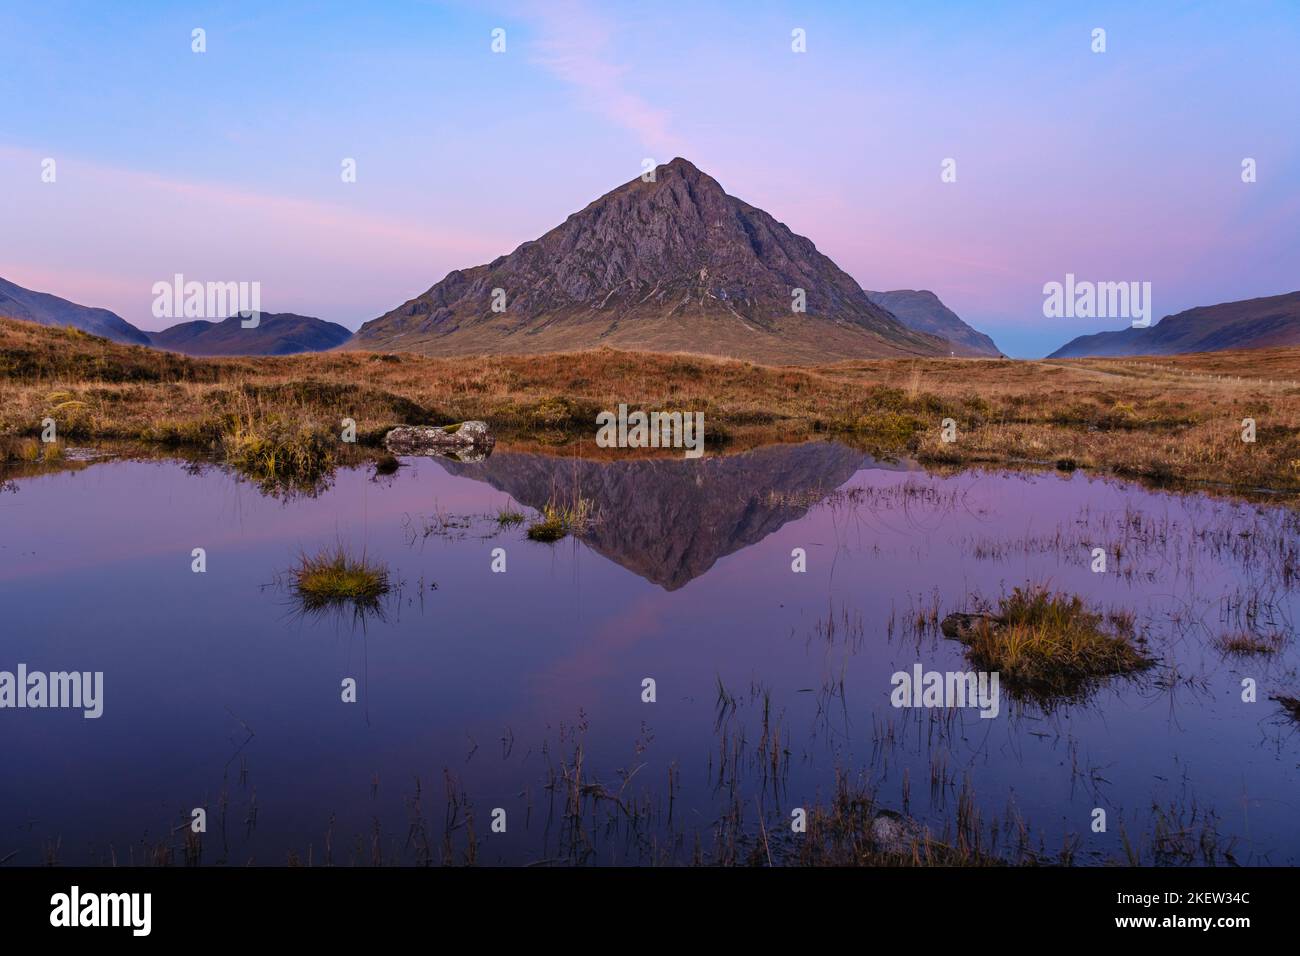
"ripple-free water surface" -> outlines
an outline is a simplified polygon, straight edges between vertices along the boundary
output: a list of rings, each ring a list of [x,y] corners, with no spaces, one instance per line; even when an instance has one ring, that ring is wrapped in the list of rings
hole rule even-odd
[[[1297,518],[1291,510],[1165,493],[1083,475],[974,473],[942,478],[906,466],[882,466],[838,444],[816,442],[721,457],[604,463],[500,451],[478,464],[413,458],[391,479],[345,469],[319,497],[276,500],[219,468],[123,459],[22,480],[0,495],[0,669],[103,671],[104,716],[89,721],[76,711],[0,709],[0,857],[14,864],[147,861],[157,844],[180,845],[193,807],[208,809],[203,863],[439,860],[447,833],[459,858],[473,828],[478,862],[689,860],[697,833],[707,857],[718,817],[739,804],[746,826],[787,827],[791,809],[826,801],[838,770],[877,788],[879,801],[942,832],[965,785],[987,823],[1019,816],[1051,853],[1075,833],[1080,863],[1122,857],[1121,828],[1148,853],[1161,815],[1199,834],[1206,820],[1240,863],[1295,863],[1300,856],[1300,736],[1268,694],[1300,694],[1295,643]],[[956,611],[1030,581],[1077,594],[1104,609],[1127,609],[1163,666],[1139,681],[1113,680],[1084,702],[1044,711],[1006,699],[997,718],[892,708],[890,676],[899,669],[968,670],[961,645],[910,625],[919,613]],[[388,565],[396,585],[382,616],[299,615],[283,578],[300,554],[338,543]],[[597,519],[583,538],[542,545],[494,518],[512,499],[530,509],[575,493],[593,503]],[[566,792],[576,778],[626,805],[577,824],[563,818]],[[1245,628],[1285,640],[1277,655],[1225,658],[1213,639]],[[725,756],[760,746],[764,700],[779,757],[775,784],[749,756],[733,779]],[[1107,573],[1091,571],[1094,546],[1108,549]],[[1095,807],[1107,809],[1107,833],[1090,831]],[[345,678],[357,680],[358,703],[340,701]],[[192,549],[205,548],[207,573],[192,573]],[[1258,682],[1257,702],[1242,702],[1242,678]],[[506,810],[506,833],[491,832],[492,809]],[[806,550],[807,573],[791,572],[794,548]],[[505,549],[506,573],[492,572],[493,549]],[[644,678],[655,680],[656,702],[642,702]]]

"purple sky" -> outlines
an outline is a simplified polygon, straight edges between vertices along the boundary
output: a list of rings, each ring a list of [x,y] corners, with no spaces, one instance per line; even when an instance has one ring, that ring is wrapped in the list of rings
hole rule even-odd
[[[561,3],[280,6],[265,12],[229,4],[50,4],[0,10],[0,276],[27,287],[111,309],[145,329],[169,324],[150,315],[151,285],[178,272],[198,281],[260,281],[264,309],[315,315],[355,327],[425,290],[452,269],[479,264],[538,236],[592,199],[639,174],[642,160],[686,156],[736,194],[806,235],[868,289],[928,288],[1012,355],[1040,356],[1080,333],[1125,327],[1126,320],[1044,319],[1042,285],[1065,278],[1151,282],[1156,317],[1199,305],[1300,288],[1299,9],[1294,3],[1017,5],[935,4],[606,4]],[[341,182],[341,161],[356,158],[357,183]],[[506,29],[506,53],[490,52],[493,28]],[[207,53],[191,52],[193,28],[206,29]],[[807,53],[791,52],[792,29],[806,30]],[[957,182],[941,182],[941,162],[956,159]],[[1242,183],[1241,162],[1254,158],[1259,180]],[[1105,28],[1107,51],[1092,53],[1092,30]],[[41,182],[43,159],[56,160],[56,182]]]

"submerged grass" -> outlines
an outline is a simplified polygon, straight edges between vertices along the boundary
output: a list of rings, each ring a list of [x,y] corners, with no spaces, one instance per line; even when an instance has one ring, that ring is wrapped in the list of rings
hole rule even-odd
[[[1258,656],[1276,654],[1282,648],[1283,640],[1278,634],[1264,637],[1248,632],[1238,632],[1220,635],[1214,642],[1222,653],[1240,656]]]
[[[1133,674],[1151,667],[1156,662],[1136,647],[1131,638],[1131,624],[1088,609],[1080,597],[1051,592],[1046,587],[1027,587],[1001,599],[997,616],[980,619],[965,640],[970,659],[981,668],[998,671],[1009,689],[1040,700],[1074,697],[1093,684],[1108,677]]]
[[[302,554],[293,572],[295,593],[305,609],[314,610],[349,604],[360,606],[376,604],[389,590],[389,571],[382,565],[368,560],[364,554],[358,558],[349,555],[341,544],[331,548],[323,549],[314,555]]]
[[[522,524],[525,520],[525,515],[520,511],[510,508],[503,508],[498,513],[496,519],[498,525],[504,528],[513,527]]]

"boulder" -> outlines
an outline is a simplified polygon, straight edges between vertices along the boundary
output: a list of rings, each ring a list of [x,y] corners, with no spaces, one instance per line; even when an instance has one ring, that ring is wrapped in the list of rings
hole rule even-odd
[[[870,837],[880,851],[892,854],[911,855],[915,846],[925,841],[925,830],[915,821],[891,810],[879,810],[870,824]]]
[[[388,450],[395,455],[450,455],[465,460],[478,460],[486,456],[495,442],[486,423],[481,421],[467,421],[462,423],[444,426],[429,426],[407,425],[395,427],[386,435],[385,444]]]

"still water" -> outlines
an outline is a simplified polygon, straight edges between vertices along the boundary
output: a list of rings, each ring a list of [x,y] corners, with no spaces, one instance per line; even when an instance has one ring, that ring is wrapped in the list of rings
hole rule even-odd
[[[1084,475],[967,472],[941,477],[905,464],[882,464],[836,443],[806,443],[713,457],[601,462],[501,448],[482,462],[412,458],[393,476],[341,469],[317,496],[272,497],[220,467],[174,461],[111,460],[11,482],[0,495],[0,670],[103,671],[103,716],[86,720],[78,710],[0,709],[0,859],[8,864],[184,862],[192,810],[205,808],[208,832],[188,841],[191,857],[207,864],[688,862],[724,859],[717,842],[789,833],[792,810],[826,804],[840,775],[875,790],[877,802],[942,835],[965,800],[982,822],[1048,858],[1073,844],[1073,861],[1205,862],[1205,853],[1247,864],[1300,862],[1300,733],[1269,694],[1300,694],[1294,631],[1300,522],[1291,509],[1158,491]],[[891,706],[895,671],[972,669],[961,646],[937,633],[936,619],[1029,583],[1078,594],[1100,609],[1127,611],[1160,667],[1138,679],[1112,679],[1083,700],[1048,706],[1004,698],[998,716]],[[395,587],[377,613],[302,614],[287,575],[302,554],[338,544],[388,566]],[[582,536],[541,544],[496,517],[578,498],[588,502],[594,518]],[[1242,631],[1278,642],[1278,652],[1242,658],[1221,652],[1215,641]],[[1107,550],[1107,571],[1093,572],[1093,548]],[[206,572],[193,573],[193,549],[205,550]],[[357,684],[356,703],[341,700],[347,678]],[[1258,686],[1254,703],[1242,701],[1245,678]],[[1106,810],[1106,832],[1093,832],[1096,809]],[[806,554],[806,572],[793,571],[795,548]]]

